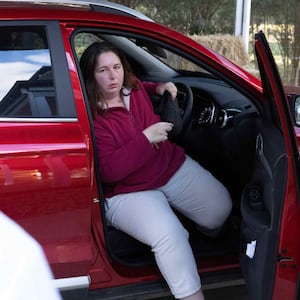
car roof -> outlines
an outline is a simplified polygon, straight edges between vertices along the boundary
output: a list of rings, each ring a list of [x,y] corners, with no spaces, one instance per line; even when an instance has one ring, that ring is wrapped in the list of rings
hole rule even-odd
[[[109,1],[101,0],[94,1],[76,0],[35,0],[37,1],[31,0],[12,0],[8,1],[4,0],[5,1],[0,1],[0,7],[41,7],[45,8],[47,5],[49,8],[58,7],[63,7],[66,9],[80,9],[90,11],[100,12],[120,15],[138,18],[143,20],[150,21],[154,21],[150,19],[150,18],[139,12],[126,6],[115,3]]]

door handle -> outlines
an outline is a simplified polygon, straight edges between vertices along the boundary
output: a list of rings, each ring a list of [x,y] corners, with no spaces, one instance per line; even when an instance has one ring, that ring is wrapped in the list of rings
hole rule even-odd
[[[256,138],[256,152],[258,159],[262,164],[270,178],[272,179],[273,177],[272,170],[265,156],[264,151],[264,144],[263,137],[261,133],[259,133]]]

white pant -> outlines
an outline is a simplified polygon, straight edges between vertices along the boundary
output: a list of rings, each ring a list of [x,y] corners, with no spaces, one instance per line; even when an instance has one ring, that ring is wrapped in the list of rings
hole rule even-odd
[[[176,298],[182,298],[191,295],[199,290],[201,285],[195,261],[188,239],[188,233],[184,228],[171,208],[170,205],[195,222],[201,227],[209,229],[220,228],[231,211],[231,199],[225,187],[195,161],[187,157],[184,163],[167,184],[156,190],[143,191],[117,195],[106,200],[106,218],[116,228],[128,234],[138,240],[150,246],[155,256],[157,264],[171,291]]]

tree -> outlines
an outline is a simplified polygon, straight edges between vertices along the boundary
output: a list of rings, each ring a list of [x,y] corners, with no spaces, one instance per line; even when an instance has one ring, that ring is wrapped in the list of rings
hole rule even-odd
[[[170,0],[150,0],[146,1],[138,0],[115,0],[114,2],[125,5],[140,11],[157,22],[168,26],[176,30],[186,34],[199,34],[204,35],[218,33],[233,33],[234,7],[232,0],[176,0],[178,1]]]
[[[195,34],[201,35],[218,34],[233,34],[234,30],[235,1],[229,0],[145,0],[115,0],[115,2],[122,4],[140,11],[157,22],[168,26],[183,33],[192,35]],[[300,20],[299,16],[300,8],[300,0],[252,0],[251,19],[251,24],[250,33],[258,32],[262,27],[269,40],[272,49],[279,61],[281,75],[284,83],[300,85],[299,72],[300,48]]]
[[[298,76],[299,70],[300,48],[300,20],[298,14],[300,10],[300,4],[298,0],[267,0],[263,1],[257,0],[252,0],[252,14],[251,18],[252,28],[252,32],[258,31],[262,26],[266,35],[267,35],[269,40],[275,39],[279,48],[279,52],[282,62],[282,69],[281,73],[283,81],[288,84],[299,85],[299,80]],[[274,46],[272,51],[276,54],[277,50]]]

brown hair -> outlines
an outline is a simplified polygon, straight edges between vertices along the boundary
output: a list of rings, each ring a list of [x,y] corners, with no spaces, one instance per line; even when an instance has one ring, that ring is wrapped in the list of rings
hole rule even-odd
[[[103,53],[112,52],[118,56],[122,64],[124,71],[124,81],[123,85],[130,88],[137,89],[138,84],[136,79],[133,75],[130,66],[123,53],[117,48],[110,44],[106,42],[95,42],[88,47],[83,53],[80,60],[80,65],[84,81],[92,115],[94,119],[98,113],[102,114],[103,110],[99,107],[98,102],[103,101],[98,91],[97,85],[95,81],[94,74],[98,56]]]

